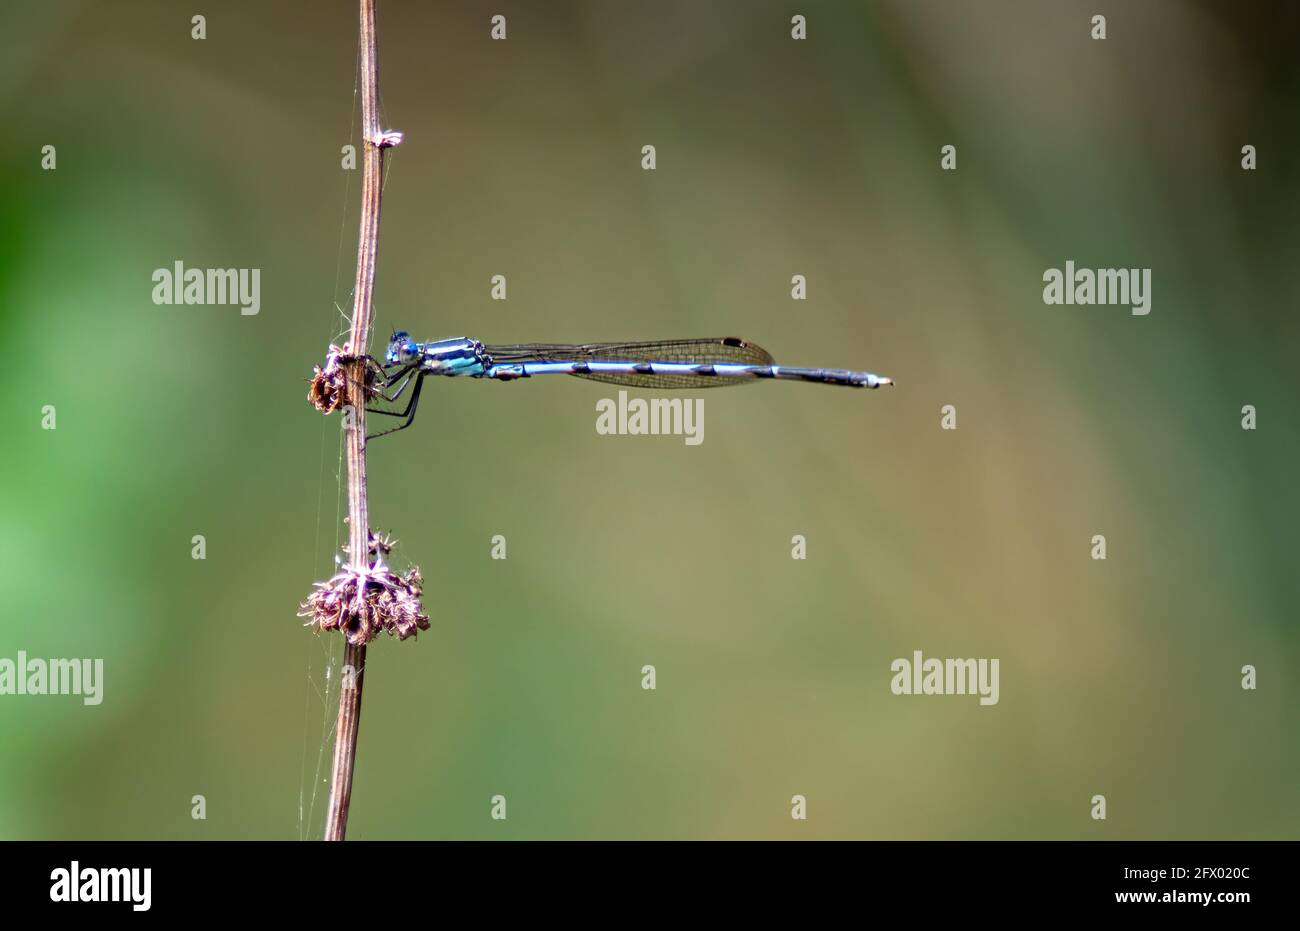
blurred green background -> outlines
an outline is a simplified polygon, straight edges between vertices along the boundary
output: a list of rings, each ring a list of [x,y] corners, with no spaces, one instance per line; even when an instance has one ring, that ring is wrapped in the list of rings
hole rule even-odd
[[[1297,427],[1300,22],[1293,4],[872,3],[380,2],[383,124],[407,133],[389,158],[376,293],[379,340],[395,325],[428,339],[466,334],[494,343],[744,335],[789,364],[862,368],[896,377],[896,390],[872,393],[783,384],[705,393],[705,439],[597,436],[594,403],[617,389],[580,380],[429,383],[415,428],[371,447],[371,519],[402,541],[393,561],[422,566],[433,627],[416,640],[370,647],[350,838],[1283,838],[1300,833]],[[321,835],[340,642],[302,629],[294,611],[347,537],[339,515],[340,422],[306,406],[305,381],[350,309],[360,174],[340,169],[340,146],[356,140],[354,3],[6,3],[0,29],[0,307],[4,317],[0,657],[104,657],[104,704],[67,697],[0,696],[0,838],[287,838]],[[918,649],[928,656],[1001,658],[1001,702],[891,695],[889,663]],[[151,273],[177,262],[262,269],[260,315],[217,306],[154,306]],[[1153,310],[1043,305],[1042,273],[1065,264],[1152,268]],[[808,276],[808,301],[790,300],[790,275]],[[793,12],[808,16],[808,41],[788,37]],[[493,13],[508,16],[508,40],[488,39]],[[509,300],[489,300],[492,275],[508,276]],[[1108,13],[1106,41],[1089,39],[1093,13]],[[958,147],[958,171],[938,169],[944,144]],[[790,819],[791,795],[808,797],[808,821]],[[657,145],[658,171],[640,170],[643,144]],[[958,430],[939,429],[943,404],[958,407]],[[488,817],[494,794],[508,797],[508,821]],[[1257,146],[1259,170],[1240,169],[1242,145]],[[1258,667],[1259,690],[1240,688],[1242,665]],[[190,39],[192,14],[207,15],[207,40]],[[792,535],[808,537],[808,560],[790,559]],[[1242,405],[1258,407],[1259,429],[1241,430]],[[658,690],[641,690],[642,665],[657,666]],[[1095,533],[1107,535],[1107,561],[1089,558]],[[508,560],[490,559],[492,535],[507,537]],[[45,144],[57,146],[57,171],[39,168]],[[207,536],[207,560],[191,559],[192,535]],[[40,429],[45,404],[57,407],[57,430]],[[1109,819],[1088,817],[1099,792]]]

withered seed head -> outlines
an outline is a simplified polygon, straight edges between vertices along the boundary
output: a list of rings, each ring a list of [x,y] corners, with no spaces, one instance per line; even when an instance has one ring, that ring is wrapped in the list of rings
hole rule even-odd
[[[342,348],[331,344],[328,349],[324,367],[314,366],[307,396],[310,403],[325,415],[343,406],[346,397],[345,386],[347,376],[345,365],[355,361],[347,344]],[[367,361],[365,381],[366,397],[373,397],[377,390],[377,374],[373,363]]]
[[[316,582],[316,590],[300,605],[299,616],[308,618],[304,626],[314,626],[320,631],[341,630],[352,645],[364,645],[384,631],[403,640],[429,628],[430,622],[422,607],[422,577],[417,566],[402,574],[395,573],[386,565],[384,558],[397,542],[386,534],[370,531],[368,567],[362,571],[346,566],[327,582]]]
[[[316,626],[319,631],[341,630],[352,645],[364,645],[384,631],[402,640],[430,627],[429,617],[421,609],[422,578],[418,568],[412,567],[406,574],[395,574],[382,561],[363,573],[347,566],[326,583],[316,583],[317,588],[300,607],[299,616],[309,618],[304,626]]]

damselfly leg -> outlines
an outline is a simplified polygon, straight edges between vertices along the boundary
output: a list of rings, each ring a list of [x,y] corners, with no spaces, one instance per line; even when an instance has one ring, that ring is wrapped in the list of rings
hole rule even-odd
[[[397,417],[404,417],[405,421],[399,426],[368,435],[366,441],[405,429],[413,423],[425,375],[425,372],[413,366],[409,366],[394,375],[385,386],[388,387],[399,378],[405,376],[397,390],[391,395],[379,393],[385,400],[395,403],[414,378],[414,387],[406,408],[401,411],[392,411],[374,407],[366,407],[367,412]]]

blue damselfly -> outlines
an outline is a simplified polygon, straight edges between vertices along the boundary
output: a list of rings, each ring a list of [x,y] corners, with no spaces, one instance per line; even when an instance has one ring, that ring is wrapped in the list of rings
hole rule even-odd
[[[371,388],[373,395],[395,403],[410,386],[411,394],[404,410],[366,409],[374,413],[404,418],[402,425],[368,436],[372,438],[405,429],[413,422],[424,378],[429,375],[473,377],[509,381],[545,374],[565,374],[618,385],[656,389],[698,389],[738,384],[763,379],[783,379],[860,388],[874,388],[893,384],[892,379],[865,372],[818,368],[793,368],[776,365],[770,353],[753,343],[734,337],[721,338],[580,344],[536,344],[490,345],[466,337],[425,342],[415,341],[405,330],[392,334],[383,362],[367,359],[376,368],[377,384]]]

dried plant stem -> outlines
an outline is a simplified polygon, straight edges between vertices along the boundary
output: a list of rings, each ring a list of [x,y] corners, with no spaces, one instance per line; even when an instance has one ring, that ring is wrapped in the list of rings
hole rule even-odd
[[[367,350],[372,318],[372,299],[380,215],[384,148],[401,138],[386,136],[379,127],[377,38],[375,28],[375,0],[360,0],[359,39],[363,138],[363,184],[351,334],[349,342],[352,354],[363,355]],[[331,841],[345,838],[351,796],[366,655],[366,646],[346,644],[332,766],[331,788],[324,838]],[[346,457],[348,476],[349,555],[353,570],[364,573],[369,567],[365,396],[366,362],[350,362],[346,402],[352,411],[346,435]]]
[[[345,680],[341,688],[332,769],[332,782],[324,838],[328,840],[344,840],[349,812],[361,707],[362,682],[367,646],[345,644],[344,667],[355,670],[350,682]]]

